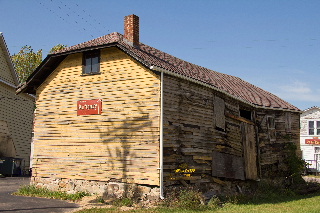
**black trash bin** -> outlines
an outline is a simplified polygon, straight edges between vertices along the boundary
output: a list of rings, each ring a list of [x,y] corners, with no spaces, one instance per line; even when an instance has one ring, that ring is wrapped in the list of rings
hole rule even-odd
[[[20,158],[6,157],[2,157],[4,158],[0,158],[0,174],[7,176],[21,176],[22,172],[22,160],[24,160]]]

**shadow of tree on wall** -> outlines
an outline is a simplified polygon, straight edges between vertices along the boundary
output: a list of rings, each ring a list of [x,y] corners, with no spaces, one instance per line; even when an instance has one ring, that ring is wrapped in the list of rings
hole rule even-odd
[[[132,176],[128,176],[129,169],[128,166],[132,166],[135,167],[136,172],[143,166],[148,166],[146,165],[139,165],[140,160],[136,162],[134,161],[143,158],[148,158],[148,156],[144,156],[140,153],[136,153],[140,150],[147,150],[147,146],[143,148],[143,144],[158,142],[159,138],[152,130],[153,118],[151,118],[149,112],[145,112],[142,110],[142,106],[135,106],[137,105],[131,107],[135,111],[120,111],[117,116],[122,118],[109,118],[113,116],[111,115],[106,122],[110,123],[104,132],[103,128],[99,128],[100,136],[103,140],[103,143],[107,146],[106,148],[107,156],[111,159],[107,161],[105,169],[109,170],[108,174],[105,175],[111,175],[110,182],[116,182],[113,186],[109,184],[109,188],[104,196],[114,197],[114,194],[120,193],[119,196],[126,196],[130,193],[136,193],[129,188],[128,185],[124,184],[123,189],[120,189],[118,183],[135,183],[134,179],[140,177]],[[148,131],[147,135],[143,135],[146,130]],[[142,147],[136,148],[133,146],[142,146]],[[137,137],[137,140],[132,139]]]

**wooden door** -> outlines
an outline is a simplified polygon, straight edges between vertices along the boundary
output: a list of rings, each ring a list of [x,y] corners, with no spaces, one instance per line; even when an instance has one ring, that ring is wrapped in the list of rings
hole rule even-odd
[[[251,124],[242,122],[241,126],[242,136],[243,147],[244,163],[245,171],[245,175],[246,179],[250,179],[254,180],[258,179],[257,164],[257,148],[256,141],[255,126]]]

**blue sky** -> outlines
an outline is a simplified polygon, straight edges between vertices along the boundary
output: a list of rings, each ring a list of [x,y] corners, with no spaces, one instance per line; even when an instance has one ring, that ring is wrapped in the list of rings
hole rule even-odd
[[[210,69],[239,77],[280,97],[303,110],[313,106],[320,106],[320,11],[320,0],[160,0],[90,0],[0,0],[0,30],[4,35],[11,54],[17,53],[23,45],[31,45],[34,50],[43,49],[45,56],[55,44],[65,44],[69,46],[84,42],[112,32],[118,32],[123,34],[123,17],[134,13],[140,17],[140,41],[177,57]]]

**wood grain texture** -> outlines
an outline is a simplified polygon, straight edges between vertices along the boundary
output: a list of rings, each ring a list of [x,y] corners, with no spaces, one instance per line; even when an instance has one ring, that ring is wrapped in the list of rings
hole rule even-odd
[[[164,84],[164,153],[165,157],[164,162],[166,185],[175,184],[179,184],[179,179],[193,183],[195,182],[187,179],[195,176],[198,182],[212,182],[212,176],[236,179],[251,179],[255,180],[261,177],[273,177],[272,174],[284,175],[288,168],[286,159],[288,154],[285,148],[286,144],[294,142],[298,145],[299,141],[298,135],[299,133],[299,113],[291,112],[287,112],[280,110],[269,110],[252,107],[231,98],[212,89],[206,88],[188,81],[165,75]],[[195,169],[195,172],[191,174],[183,174],[175,172],[182,166],[186,166],[190,169]],[[275,128],[271,129],[267,127],[267,116],[272,116],[275,120]],[[251,113],[251,120],[240,116],[240,110],[244,110]],[[224,159],[223,166],[219,167],[216,161],[218,158]],[[270,135],[274,136],[275,140],[270,139]],[[229,169],[227,165],[229,161]]]

